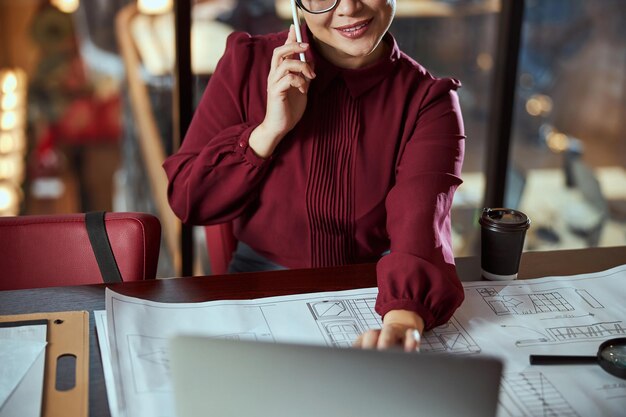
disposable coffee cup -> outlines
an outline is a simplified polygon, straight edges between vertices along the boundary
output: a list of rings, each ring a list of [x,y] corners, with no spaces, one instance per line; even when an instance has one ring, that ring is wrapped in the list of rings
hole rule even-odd
[[[531,221],[524,213],[513,209],[503,208],[484,208],[479,221],[481,228],[481,262],[482,276],[487,279],[500,281],[517,279],[520,261],[526,232],[530,225]]]

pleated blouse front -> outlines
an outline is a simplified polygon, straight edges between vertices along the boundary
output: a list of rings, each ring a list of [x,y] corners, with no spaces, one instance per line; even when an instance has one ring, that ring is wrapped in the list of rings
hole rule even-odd
[[[210,224],[233,220],[237,237],[269,259],[287,267],[314,267],[377,261],[379,293],[376,309],[382,314],[397,308],[413,310],[422,316],[429,327],[447,320],[464,296],[456,275],[450,239],[450,207],[455,189],[459,184],[464,145],[463,126],[455,90],[460,85],[453,79],[437,79],[400,51],[391,35],[386,35],[390,53],[374,65],[363,69],[349,70],[336,67],[321,57],[313,46],[307,53],[307,60],[314,64],[317,76],[311,83],[305,115],[266,161],[260,158],[247,146],[250,133],[261,123],[265,115],[267,79],[273,49],[286,41],[284,33],[256,36],[241,33],[231,34],[225,53],[209,83],[180,150],[165,162],[164,167],[170,181],[169,198],[174,212],[186,223]],[[305,42],[311,35],[305,30]],[[380,258],[389,249],[391,253]]]

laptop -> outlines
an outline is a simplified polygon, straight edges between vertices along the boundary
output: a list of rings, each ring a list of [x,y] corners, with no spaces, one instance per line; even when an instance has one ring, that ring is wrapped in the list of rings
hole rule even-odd
[[[198,417],[202,416],[223,417],[325,417],[338,416],[381,417],[451,416],[478,417],[495,416],[502,366],[499,360],[487,357],[465,357],[437,354],[409,354],[399,351],[381,351],[218,339],[195,336],[179,336],[171,340],[171,368],[177,417]]]

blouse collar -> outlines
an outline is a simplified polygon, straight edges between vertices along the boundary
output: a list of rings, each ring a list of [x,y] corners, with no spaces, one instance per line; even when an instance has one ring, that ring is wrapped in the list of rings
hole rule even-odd
[[[311,47],[305,54],[306,60],[314,63],[314,70],[317,76],[313,81],[315,87],[323,92],[336,77],[341,77],[345,83],[352,97],[357,98],[380,82],[389,75],[400,57],[400,51],[396,41],[388,31],[381,40],[391,46],[387,51],[385,56],[381,57],[378,61],[366,67],[357,69],[349,69],[338,67],[323,57],[319,51],[315,48],[315,43],[310,41],[314,38],[304,23],[303,25],[303,42],[309,43]]]

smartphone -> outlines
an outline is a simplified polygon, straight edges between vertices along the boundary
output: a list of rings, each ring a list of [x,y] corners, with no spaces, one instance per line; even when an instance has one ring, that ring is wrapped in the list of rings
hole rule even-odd
[[[292,12],[293,21],[296,34],[296,38],[298,43],[302,42],[302,38],[297,9],[295,0],[290,0]],[[300,53],[299,55],[300,59],[302,62],[306,62],[304,53]]]

